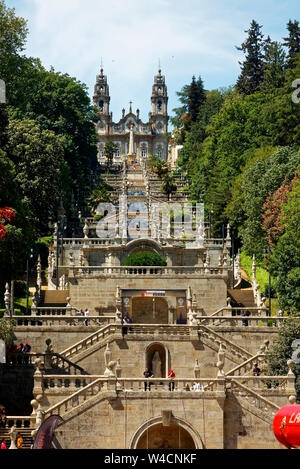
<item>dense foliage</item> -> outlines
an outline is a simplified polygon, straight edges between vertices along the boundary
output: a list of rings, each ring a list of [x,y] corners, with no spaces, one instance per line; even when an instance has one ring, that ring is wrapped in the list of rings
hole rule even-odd
[[[281,43],[264,36],[261,25],[253,20],[243,43],[238,49],[244,53],[244,60],[240,61],[241,71],[234,88],[205,91],[205,98],[199,106],[196,120],[188,107],[188,98],[195,86],[194,76],[190,85],[186,85],[177,93],[182,106],[175,109],[173,143],[183,144],[179,159],[180,168],[188,173],[192,200],[204,201],[206,219],[212,221],[212,236],[221,236],[223,228],[229,222],[236,235],[236,249],[240,248],[246,257],[251,259],[254,253],[259,265],[272,272],[272,285],[280,307],[286,311],[299,311],[298,286],[300,281],[297,233],[294,228],[300,223],[299,214],[296,207],[299,203],[299,192],[293,184],[300,166],[300,103],[292,99],[294,81],[300,77],[300,30],[298,22],[290,20],[287,26],[288,33]],[[272,250],[264,261],[265,250],[271,246]],[[293,212],[287,208],[292,203],[295,207]],[[295,221],[289,226],[289,217]],[[283,213],[290,213],[283,220]],[[185,123],[193,121],[189,127]],[[181,125],[179,117],[181,111]]]

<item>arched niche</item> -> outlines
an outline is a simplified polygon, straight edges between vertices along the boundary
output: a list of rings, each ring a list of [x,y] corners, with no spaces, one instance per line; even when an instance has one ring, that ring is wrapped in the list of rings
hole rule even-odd
[[[170,367],[170,356],[169,351],[166,346],[158,342],[155,342],[148,345],[145,351],[145,367],[151,369],[154,374],[154,378],[166,378]]]

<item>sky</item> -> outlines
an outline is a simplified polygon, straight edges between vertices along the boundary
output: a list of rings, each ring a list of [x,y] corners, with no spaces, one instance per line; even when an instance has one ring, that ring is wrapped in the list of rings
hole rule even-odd
[[[172,115],[172,109],[179,106],[176,92],[191,81],[193,75],[202,77],[205,88],[210,90],[234,85],[240,73],[239,61],[244,58],[235,46],[240,46],[247,36],[245,32],[253,19],[263,26],[262,33],[280,42],[287,34],[286,25],[289,19],[300,20],[300,0],[49,0],[4,0],[8,8],[15,8],[17,16],[26,18],[29,31],[25,52],[28,56],[39,57],[46,70],[53,66],[56,71],[68,74],[87,86],[89,95],[92,99],[96,77],[99,73],[102,60],[105,75],[107,75],[111,98],[110,109],[113,113],[113,120],[117,121],[121,118],[122,108],[129,110],[129,102],[133,101],[133,111],[140,108],[140,116],[145,123],[151,108],[150,100],[153,82],[160,63],[162,74],[165,75],[169,98],[168,114]]]

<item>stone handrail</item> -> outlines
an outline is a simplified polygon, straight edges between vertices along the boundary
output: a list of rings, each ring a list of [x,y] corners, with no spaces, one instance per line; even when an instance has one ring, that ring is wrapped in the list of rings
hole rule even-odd
[[[36,417],[33,415],[29,416],[7,416],[6,419],[6,424],[5,428],[10,428],[14,425],[17,429],[34,428],[35,424]]]
[[[13,316],[12,318],[16,321],[18,326],[42,327],[69,326],[75,326],[86,327],[85,322],[86,318],[83,316],[46,315],[48,316]],[[115,322],[115,316],[101,316],[88,316],[88,326],[99,326],[104,325]]]
[[[38,306],[40,307],[33,307],[31,308],[32,316],[43,316],[52,315],[50,316],[57,315],[63,315],[74,316],[78,314],[80,314],[78,309],[77,308],[68,306],[64,307],[42,307]]]
[[[96,274],[97,275],[107,275],[126,276],[130,275],[157,276],[163,277],[161,276],[187,275],[196,277],[200,276],[215,275],[223,275],[226,271],[221,267],[209,267],[207,268],[199,266],[167,266],[163,267],[159,266],[129,266],[71,266],[65,267],[61,266],[60,268],[72,268],[75,275],[79,274],[90,275]]]
[[[234,307],[228,306],[230,307],[223,307],[208,316],[210,317],[217,316],[222,317],[220,316],[230,317],[235,315],[232,313],[237,313],[239,316],[238,312],[246,311],[251,312],[257,312],[260,316],[261,312],[266,312],[266,308],[252,307],[245,307],[247,306],[241,307]]]
[[[90,347],[109,337],[112,337],[118,330],[121,335],[121,325],[119,326],[115,324],[109,324],[102,327],[102,328],[76,343],[70,347],[59,353],[65,358],[69,359],[73,356],[86,350]]]
[[[59,354],[69,359],[70,359],[77,354],[86,350],[90,347],[100,343],[102,341],[106,341],[107,339],[114,340],[115,336],[118,338],[122,337],[122,330],[127,329],[128,331],[128,336],[132,335],[149,336],[153,337],[160,335],[164,335],[169,341],[174,337],[189,340],[192,333],[197,334],[197,326],[178,325],[144,324],[136,324],[124,325],[112,323],[102,327],[102,328],[63,351]]]
[[[253,368],[254,364],[265,356],[264,354],[259,352],[250,358],[239,365],[238,365],[224,374],[227,376],[239,376],[244,375],[246,371],[251,371]]]
[[[242,402],[248,403],[251,407],[257,408],[258,414],[260,417],[266,420],[271,424],[272,424],[274,416],[280,407],[276,405],[276,404],[265,397],[261,396],[258,392],[251,389],[235,379],[231,379],[231,389],[238,392],[239,396],[242,397]]]
[[[156,391],[169,392],[169,384],[170,380],[166,378],[152,378],[148,380],[144,378],[118,378],[113,377],[109,378],[96,376],[89,376],[85,379],[92,381],[84,387],[80,389],[45,411],[44,419],[54,414],[62,416],[68,412],[80,407],[86,401],[102,391],[125,392],[144,392],[144,385],[145,381],[153,383],[151,387],[151,393],[154,389]],[[175,391],[190,392],[196,396],[198,392],[207,392],[224,391],[224,380],[216,379],[194,379],[189,378],[181,379],[176,378],[173,380],[175,387]],[[59,381],[63,377],[54,375],[47,378],[57,382],[61,388]],[[192,390],[193,383],[199,383],[200,390]],[[68,377],[68,379],[78,380],[78,376],[74,377]],[[222,390],[217,386],[220,382]],[[188,384],[189,390],[185,389]]]
[[[280,328],[285,320],[288,318],[279,316],[249,316],[245,317],[239,316],[197,316],[197,320],[198,320],[200,324],[205,324],[211,327],[214,326],[221,326],[234,328],[241,327],[245,328],[250,327],[270,327],[268,328],[276,327]]]
[[[253,357],[253,355],[245,349],[239,346],[220,335],[210,328],[202,324],[198,326],[198,330],[200,334],[200,340],[207,339],[215,348],[219,348],[220,344],[222,344],[226,347],[225,354],[227,350],[231,354],[233,359],[246,361],[248,359]]]
[[[232,382],[241,384],[247,387],[247,389],[251,389],[256,392],[269,391],[276,389],[282,391],[290,391],[289,386],[289,376],[269,376],[265,375],[255,376],[231,376],[226,374],[226,379],[228,379]]]

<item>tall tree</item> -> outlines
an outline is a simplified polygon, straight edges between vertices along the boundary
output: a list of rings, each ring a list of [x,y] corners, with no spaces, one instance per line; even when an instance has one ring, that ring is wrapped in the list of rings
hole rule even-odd
[[[287,47],[288,51],[287,60],[287,64],[288,68],[294,68],[295,64],[294,65],[294,61],[296,54],[300,53],[300,26],[298,21],[294,20],[294,21],[290,20],[287,24],[287,28],[289,33],[289,37],[283,38],[285,42],[282,44]]]
[[[241,93],[247,95],[254,93],[259,87],[263,81],[264,65],[264,48],[265,44],[261,30],[263,28],[254,20],[251,21],[250,29],[245,31],[248,35],[247,39],[243,42],[241,46],[235,48],[245,53],[245,59],[243,63],[239,62],[241,66],[241,73],[236,84],[236,89]]]
[[[286,56],[284,50],[282,46],[279,42],[275,41],[267,41],[265,47],[265,61],[264,66],[263,81],[261,89],[265,91],[270,92],[276,88],[283,86],[285,79],[285,64]]]
[[[68,172],[65,166],[63,145],[61,137],[57,136],[51,131],[42,129],[40,125],[31,120],[11,120],[9,126],[9,136],[8,151],[14,164],[15,176],[15,181],[17,182],[22,199],[28,208],[29,213],[29,217],[28,221],[32,226],[38,236],[44,236],[48,234],[49,230],[49,223],[56,219],[57,207],[61,197],[63,196],[65,186],[68,181]]]
[[[188,105],[189,124],[196,122],[199,112],[201,106],[205,101],[206,97],[201,77],[200,76],[196,82],[196,78],[193,75],[192,81],[189,87],[188,94],[187,107]]]

